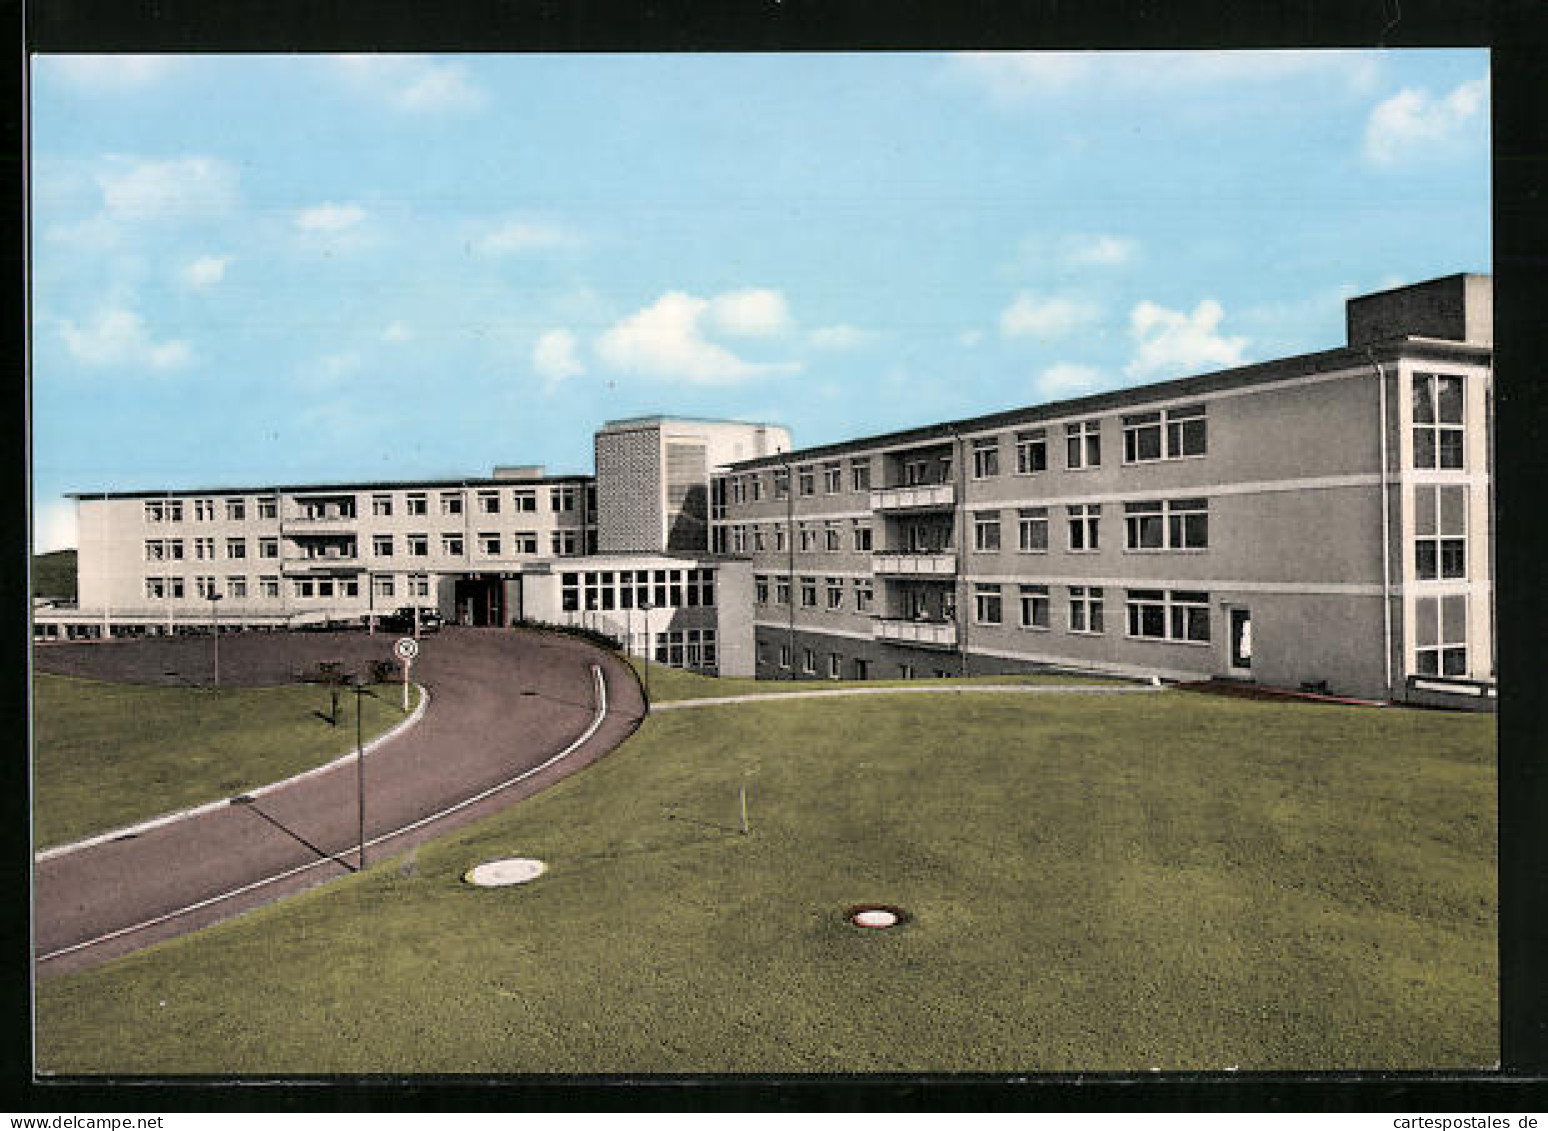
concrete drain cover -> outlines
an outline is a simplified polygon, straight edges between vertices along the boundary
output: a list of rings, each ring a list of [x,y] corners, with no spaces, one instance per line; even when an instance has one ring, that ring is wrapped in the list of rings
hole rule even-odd
[[[463,881],[477,886],[492,887],[508,886],[527,883],[541,875],[546,869],[546,864],[540,860],[521,858],[512,858],[483,863],[464,873]]]
[[[906,913],[900,908],[888,905],[867,904],[849,908],[845,917],[855,926],[868,929],[886,929],[899,925],[907,919]]]

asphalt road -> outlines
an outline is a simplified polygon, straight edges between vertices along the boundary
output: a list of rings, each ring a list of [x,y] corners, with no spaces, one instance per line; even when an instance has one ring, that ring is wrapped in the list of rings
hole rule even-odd
[[[645,707],[637,680],[622,659],[567,636],[515,631],[450,628],[424,638],[411,674],[431,695],[422,721],[364,759],[367,865],[516,802],[601,758],[636,729]],[[42,974],[85,968],[353,871],[358,865],[357,768],[352,761],[270,793],[138,834],[43,860],[34,867],[34,952]],[[370,659],[389,659],[394,636],[356,634],[241,633],[220,638],[222,684],[281,683],[318,660],[339,659],[348,670]],[[212,661],[210,639],[175,639],[41,647],[35,660],[39,670],[150,683],[204,682]],[[501,784],[536,768],[588,733],[598,715],[594,664],[602,670],[607,710],[593,733],[565,759],[505,788]],[[453,813],[418,822],[460,804]]]

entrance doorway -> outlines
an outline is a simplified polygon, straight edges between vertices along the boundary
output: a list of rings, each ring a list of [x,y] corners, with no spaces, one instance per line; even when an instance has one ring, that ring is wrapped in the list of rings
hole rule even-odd
[[[454,597],[457,619],[459,623],[476,627],[501,627],[504,623],[503,583],[499,577],[475,575],[455,580]]]
[[[1253,636],[1250,609],[1232,606],[1228,611],[1229,623],[1229,645],[1230,653],[1228,662],[1229,672],[1235,678],[1252,679]]]

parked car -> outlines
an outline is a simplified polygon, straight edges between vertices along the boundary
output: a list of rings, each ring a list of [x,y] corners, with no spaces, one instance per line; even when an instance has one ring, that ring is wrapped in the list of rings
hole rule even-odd
[[[382,630],[412,634],[415,626],[415,611],[413,607],[404,607],[378,617],[378,625]],[[420,608],[418,615],[419,632],[423,634],[438,632],[442,625],[442,618],[436,610]]]

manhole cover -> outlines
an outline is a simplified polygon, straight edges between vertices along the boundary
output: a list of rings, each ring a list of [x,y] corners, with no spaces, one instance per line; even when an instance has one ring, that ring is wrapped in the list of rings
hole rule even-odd
[[[512,858],[488,862],[477,866],[465,873],[463,881],[477,886],[490,887],[508,886],[526,883],[536,878],[546,870],[546,865],[540,860],[521,858]]]
[[[873,904],[853,906],[846,911],[846,917],[853,926],[869,929],[887,929],[903,923],[907,917],[906,912],[897,906]]]

